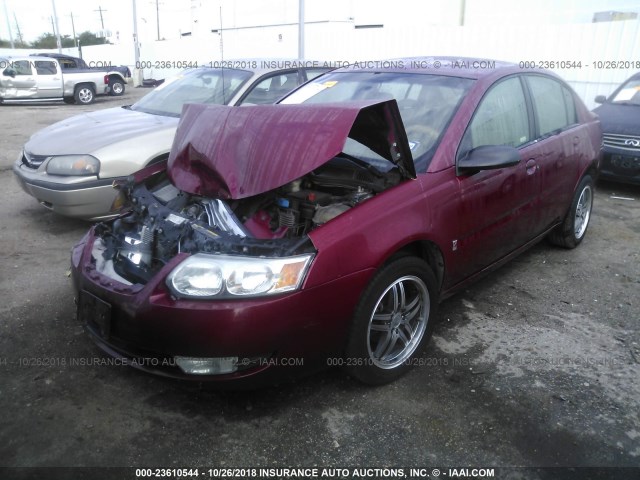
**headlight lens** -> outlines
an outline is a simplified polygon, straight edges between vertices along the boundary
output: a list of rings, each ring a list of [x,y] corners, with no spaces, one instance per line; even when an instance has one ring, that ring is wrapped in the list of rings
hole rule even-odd
[[[167,284],[174,293],[181,297],[200,298],[232,298],[242,296],[260,296],[281,293],[298,289],[303,281],[313,256],[312,254],[278,258],[244,257],[222,255],[196,254],[189,257],[174,269],[167,278]]]
[[[47,165],[46,170],[48,174],[55,175],[72,175],[79,176],[98,175],[100,168],[100,161],[91,155],[65,155],[63,156],[55,156],[51,158]]]

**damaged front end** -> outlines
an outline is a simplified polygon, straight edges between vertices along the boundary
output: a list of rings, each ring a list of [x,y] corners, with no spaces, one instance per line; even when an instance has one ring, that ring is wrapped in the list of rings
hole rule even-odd
[[[272,295],[296,290],[301,287],[316,252],[308,233],[415,174],[395,101],[345,106],[265,106],[236,109],[195,105],[185,108],[166,171],[159,169],[141,182],[137,176],[119,187],[130,209],[116,220],[96,225],[91,259],[98,272],[125,285],[146,284],[168,263],[179,254],[187,254],[166,278],[166,284],[175,297],[206,299]],[[334,120],[329,127],[316,124],[320,117]],[[346,152],[350,149],[365,152],[365,160]],[[315,140],[321,130],[322,147]],[[268,129],[266,120],[278,125]],[[246,132],[253,132],[247,141]]]
[[[225,201],[210,199],[180,191],[172,185],[163,171],[147,179],[144,183],[136,184],[132,181],[120,188],[130,203],[130,211],[116,220],[96,225],[92,256],[97,271],[125,285],[145,284],[175,256],[182,253],[191,254],[168,278],[167,284],[178,297],[207,298],[221,296],[279,293],[299,287],[315,251],[308,236],[291,236],[280,238],[258,238],[250,233]]]

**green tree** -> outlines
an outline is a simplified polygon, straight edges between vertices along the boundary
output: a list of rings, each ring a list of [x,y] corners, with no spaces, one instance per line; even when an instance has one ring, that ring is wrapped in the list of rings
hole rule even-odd
[[[95,33],[89,31],[85,31],[79,34],[79,41],[81,46],[96,45],[100,45],[109,43],[106,38],[100,38],[96,37]]]
[[[50,33],[46,33],[41,35],[38,39],[31,43],[32,48],[51,49],[57,48],[57,43],[56,36]],[[70,36],[66,35],[61,38],[62,47],[65,48],[74,47],[75,45],[73,40]]]

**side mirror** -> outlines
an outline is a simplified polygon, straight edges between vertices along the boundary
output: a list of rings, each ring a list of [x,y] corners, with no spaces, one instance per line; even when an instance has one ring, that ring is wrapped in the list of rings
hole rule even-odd
[[[9,76],[13,78],[15,78],[16,74],[17,74],[16,70],[15,70],[11,68],[8,68],[4,70],[3,75],[5,76]]]
[[[509,146],[501,146],[489,145],[478,147],[470,151],[458,161],[457,170],[457,174],[472,174],[482,170],[487,170],[505,168],[517,165],[520,161],[520,154],[518,150]]]
[[[600,104],[604,104],[606,101],[606,96],[602,95],[598,95],[597,97],[596,95],[594,102]]]

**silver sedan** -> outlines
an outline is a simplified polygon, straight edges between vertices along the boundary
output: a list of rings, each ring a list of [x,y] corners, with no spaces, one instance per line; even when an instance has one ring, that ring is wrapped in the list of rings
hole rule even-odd
[[[118,209],[114,202],[117,192],[111,185],[117,181],[151,164],[167,160],[183,105],[187,103],[202,103],[230,105],[273,103],[297,86],[327,70],[326,68],[260,68],[261,61],[245,62],[256,67],[243,69],[225,68],[198,68],[185,71],[170,79],[130,106],[114,108],[78,115],[51,125],[33,135],[25,145],[22,153],[14,164],[13,170],[18,181],[26,193],[34,197],[44,206],[62,215],[90,220],[101,220],[117,215]]]

